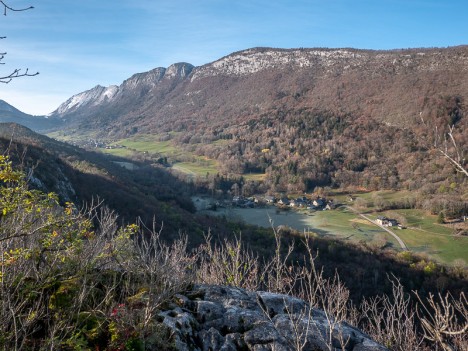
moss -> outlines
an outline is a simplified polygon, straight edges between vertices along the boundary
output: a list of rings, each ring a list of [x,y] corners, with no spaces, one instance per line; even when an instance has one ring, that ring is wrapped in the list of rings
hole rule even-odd
[[[56,291],[52,294],[49,300],[49,308],[54,310],[61,309],[65,310],[69,308],[73,305],[75,301],[75,297],[79,291],[80,287],[80,284],[78,284],[78,279],[73,279],[58,283],[58,287]]]
[[[81,312],[78,317],[78,329],[81,334],[85,336],[90,345],[95,346],[102,346],[106,345],[109,339],[108,326],[108,321],[104,317],[94,314],[90,312]]]
[[[145,347],[143,342],[139,339],[135,338],[132,338],[128,340],[125,345],[125,351],[145,351]]]
[[[152,331],[152,335],[145,339],[145,345],[146,349],[154,350],[167,351],[176,351],[177,349],[173,335],[172,331],[169,327],[162,323],[158,323],[153,326]]]

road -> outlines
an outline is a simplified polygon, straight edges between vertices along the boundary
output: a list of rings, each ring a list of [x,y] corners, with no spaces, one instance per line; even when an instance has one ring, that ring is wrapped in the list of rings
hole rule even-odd
[[[373,224],[378,226],[393,236],[397,241],[403,250],[409,251],[408,250],[408,248],[401,238],[387,227],[385,227],[377,223],[373,220],[365,215],[360,213],[354,209],[349,206],[346,206],[346,208],[354,212],[360,216]]]

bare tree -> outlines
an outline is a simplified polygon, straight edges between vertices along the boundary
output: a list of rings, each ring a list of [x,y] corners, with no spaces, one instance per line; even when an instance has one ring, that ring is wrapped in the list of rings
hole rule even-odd
[[[3,75],[0,74],[0,83],[4,83],[6,84],[10,82],[15,78],[23,77],[28,76],[34,76],[39,74],[40,72],[30,73],[28,67],[24,70],[20,69],[15,69],[11,72],[9,74]],[[3,7],[3,13],[5,17],[8,12],[20,12],[29,10],[35,7],[31,6],[24,8],[14,8],[9,5],[4,1],[0,1],[0,6]],[[6,64],[2,62],[5,57],[7,53],[3,51],[0,51],[0,64]],[[0,39],[5,39],[5,36],[1,36]]]
[[[422,340],[421,336],[417,333],[417,321],[414,309],[408,296],[406,296],[402,285],[397,278],[393,277],[390,279],[392,286],[392,294],[380,296],[364,300],[361,306],[361,317],[363,320],[363,329],[379,343],[389,346],[392,350],[399,351],[413,350],[414,351],[421,350]]]
[[[425,301],[415,291],[415,294],[420,303],[420,308],[417,312],[424,332],[424,338],[432,342],[437,345],[441,346],[444,351],[462,351],[466,349],[468,338],[468,301],[463,291],[458,299],[454,298],[451,294],[447,293],[444,297],[439,293],[437,299],[431,293]]]
[[[258,261],[258,257],[244,247],[240,237],[235,237],[233,241],[225,240],[219,244],[212,244],[212,238],[210,233],[205,237],[206,243],[199,248],[199,266],[197,272],[198,279],[201,283],[208,284],[221,284],[235,286],[254,291],[259,288],[262,280],[260,266]]]
[[[456,170],[461,173],[468,177],[468,170],[465,165],[465,159],[463,153],[464,150],[461,150],[456,141],[454,137],[454,125],[449,126],[449,131],[444,134],[444,141],[440,146],[436,138],[435,146],[440,153],[455,166]],[[454,150],[451,153],[450,149]]]

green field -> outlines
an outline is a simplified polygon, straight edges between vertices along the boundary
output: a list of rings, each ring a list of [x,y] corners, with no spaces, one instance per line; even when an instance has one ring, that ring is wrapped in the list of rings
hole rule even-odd
[[[182,173],[191,175],[195,177],[204,177],[208,174],[212,175],[218,173],[218,166],[217,161],[201,156],[195,154],[189,150],[177,146],[170,140],[161,141],[162,136],[158,135],[141,135],[134,137],[120,140],[110,144],[117,147],[122,145],[125,148],[103,149],[100,150],[104,152],[116,156],[131,158],[136,153],[146,153],[150,155],[155,155],[161,157],[168,157],[173,166],[172,169]],[[244,179],[255,181],[263,181],[265,176],[264,174],[253,173],[255,174],[247,174],[243,175]],[[217,145],[226,145],[231,141],[227,140],[218,140],[213,143]]]
[[[100,151],[104,152],[104,153],[115,156],[126,158],[131,158],[135,153],[136,152],[129,149],[124,148],[120,148],[118,149],[101,149]]]
[[[293,210],[283,211],[278,210],[273,206],[268,206],[264,208],[245,209],[241,208],[233,208],[221,209],[217,211],[208,211],[212,215],[223,215],[232,220],[240,220],[250,224],[266,227],[271,227],[270,220],[272,220],[275,227],[282,226],[287,226],[302,232],[312,232],[325,237],[337,237],[345,241],[356,242],[364,241],[381,248],[399,248],[394,238],[389,234],[380,228],[364,220],[361,220],[355,213],[351,212],[344,208],[332,211],[297,211]]]
[[[372,245],[390,247],[395,249],[399,249],[399,246],[395,239],[388,233],[380,228],[361,218],[351,211],[344,208],[331,211],[317,211],[308,216],[315,227],[320,230],[326,232],[330,235],[336,236],[349,241],[364,241],[369,243]]]
[[[381,190],[382,191],[362,192],[352,192],[332,191],[331,194],[332,197],[339,202],[344,203],[351,206],[352,205],[355,207],[359,206],[360,212],[372,212],[376,210],[376,203],[381,202],[386,203],[399,202],[405,199],[410,199],[414,197],[414,194],[409,191],[405,191]],[[355,200],[352,202],[349,201],[349,195],[351,195]]]
[[[365,192],[356,194],[357,197],[363,198],[363,199],[372,201],[377,196],[382,198],[383,200],[388,201],[395,201],[400,200],[405,197],[411,196],[411,192],[407,191],[401,191],[385,190],[381,190],[379,191]]]
[[[248,174],[242,174],[243,178],[247,180],[260,182],[265,180],[265,176],[267,176],[263,173],[250,173]]]
[[[175,146],[171,140],[160,141],[161,137],[157,135],[138,135],[140,136],[120,140],[111,144],[114,146],[124,146],[124,148],[106,149],[101,150],[108,154],[124,157],[131,157],[136,154],[140,153],[144,153],[158,157],[168,157],[173,165],[172,169],[187,174],[195,176],[206,176],[207,173],[212,174],[217,174],[217,165],[216,161],[208,159],[176,146]]]
[[[187,174],[195,176],[205,176],[208,174],[216,174],[217,172],[216,162],[213,160],[201,160],[197,162],[181,162],[175,163],[171,168],[175,170]]]
[[[69,142],[78,142],[82,140],[91,139],[95,138],[97,133],[95,132],[90,132],[85,135],[78,135],[75,130],[71,132],[67,131],[58,131],[54,132],[46,133],[45,135],[49,137],[60,141]]]
[[[407,229],[399,230],[395,230],[396,234],[400,236],[412,251],[421,253],[425,253],[443,262],[450,263],[459,258],[465,260],[468,264],[468,237],[464,236],[453,236],[454,232],[450,225],[437,224],[437,216],[427,214],[421,210],[395,210],[383,212],[385,216],[391,217],[400,216],[405,217]]]
[[[468,237],[454,236],[454,230],[448,225],[437,224],[437,216],[429,214],[422,210],[414,209],[406,209],[375,212],[374,201],[379,198],[385,201],[398,201],[407,197],[412,197],[411,193],[407,191],[378,191],[372,192],[355,194],[356,198],[360,198],[366,201],[366,206],[355,206],[359,211],[367,213],[369,217],[375,219],[379,216],[384,216],[396,219],[407,228],[402,230],[396,228],[391,230],[402,239],[411,251],[427,255],[439,261],[446,263],[453,263],[456,259],[461,259],[468,263]],[[347,196],[340,195],[340,199],[345,203]]]
[[[159,154],[165,156],[171,156],[179,153],[181,149],[175,148],[170,140],[164,141],[159,141],[160,137],[156,135],[142,135],[137,137],[125,139],[120,140],[111,144],[115,146],[119,145],[124,146],[129,150],[133,150],[139,152],[146,152],[152,154]],[[126,150],[124,149],[105,149],[104,152],[114,152],[117,150]]]

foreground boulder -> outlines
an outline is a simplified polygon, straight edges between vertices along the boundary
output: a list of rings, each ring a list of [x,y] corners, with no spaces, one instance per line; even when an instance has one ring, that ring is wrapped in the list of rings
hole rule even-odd
[[[239,288],[220,286],[196,285],[190,292],[176,296],[176,303],[160,314],[164,324],[171,329],[177,350],[218,351],[252,350],[257,351],[277,351],[302,350],[317,351],[328,350],[365,351],[384,351],[388,349],[372,341],[370,337],[346,323],[334,323],[329,321],[323,311],[311,308],[302,300],[289,296],[264,292],[249,292]]]

